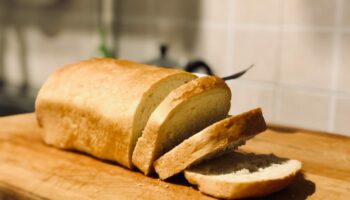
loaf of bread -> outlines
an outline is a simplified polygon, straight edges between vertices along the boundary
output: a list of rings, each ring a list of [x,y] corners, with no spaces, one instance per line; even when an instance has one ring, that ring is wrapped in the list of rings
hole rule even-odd
[[[63,149],[74,149],[85,152],[100,158],[115,161],[129,168],[132,168],[131,157],[135,144],[152,112],[169,93],[179,86],[196,78],[196,76],[180,70],[153,67],[124,60],[104,59],[94,59],[64,66],[54,72],[43,85],[38,94],[35,105],[37,120],[44,130],[43,138],[46,143]]]
[[[266,130],[266,125],[260,107],[241,114],[229,117],[213,124],[198,133],[187,139],[177,146],[162,156],[157,160],[154,163],[155,170],[161,179],[165,179],[183,171],[190,166],[224,153],[225,151],[234,149],[257,134]]]
[[[130,168],[135,166],[148,176],[154,169],[162,180],[184,171],[187,180],[191,183],[198,186],[201,192],[220,198],[240,198],[262,196],[281,189],[290,183],[301,168],[301,162],[294,160],[283,159],[272,155],[258,155],[232,151],[237,147],[260,132],[267,128],[260,108],[249,111],[239,115],[231,116],[227,115],[230,108],[231,92],[229,88],[223,80],[215,76],[206,76],[199,78],[192,74],[180,70],[160,68],[141,64],[125,60],[103,59],[93,59],[63,66],[55,71],[44,84],[38,94],[35,104],[36,114],[39,125],[44,129],[42,137],[45,143],[64,149],[73,149],[87,153],[102,159],[115,161],[124,166]]]
[[[185,171],[185,178],[191,183],[198,186],[199,190],[204,193],[218,198],[231,199],[237,199],[251,197],[259,197],[267,195],[280,190],[284,188],[292,182],[301,168],[301,164],[300,161],[281,158],[271,155],[259,155],[251,153],[233,152],[229,152],[229,153],[191,168]]]
[[[231,95],[230,90],[223,80],[214,76],[204,76],[193,80],[179,87],[173,91],[166,97],[151,115],[140,138],[138,140],[133,154],[132,161],[134,165],[147,175],[153,171],[153,161],[167,152],[187,138],[213,123],[226,117],[230,107],[230,103]]]

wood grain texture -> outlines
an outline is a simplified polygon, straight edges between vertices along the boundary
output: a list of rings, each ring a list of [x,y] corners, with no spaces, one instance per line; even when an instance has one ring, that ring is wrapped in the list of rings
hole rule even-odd
[[[113,163],[105,162],[77,152],[59,150],[42,143],[40,138],[41,130],[37,127],[34,113],[0,118],[0,199],[212,199],[204,195],[188,185],[182,177],[167,183],[154,178],[145,177],[141,173],[128,170]],[[247,151],[261,153],[273,153],[279,156],[297,159],[303,161],[303,174],[299,175],[294,183],[284,190],[262,199],[348,199],[350,195],[350,138],[339,136],[323,134],[307,131],[279,128],[272,128],[249,141],[240,149]]]
[[[40,139],[41,130],[37,127],[35,119],[33,114],[10,117],[0,118],[0,197],[11,199],[78,199],[82,200],[87,199],[212,199],[203,195],[198,191],[190,187],[183,185],[164,182],[158,179],[146,177],[140,173],[131,171],[112,163],[103,162],[89,156],[75,152],[69,151],[63,151],[43,144]]]

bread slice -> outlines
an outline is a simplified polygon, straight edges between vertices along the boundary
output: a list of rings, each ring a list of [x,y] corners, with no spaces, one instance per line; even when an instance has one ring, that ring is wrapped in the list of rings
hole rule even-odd
[[[185,177],[191,184],[198,185],[199,190],[204,193],[218,198],[233,199],[252,197],[259,197],[267,195],[282,189],[292,182],[292,181],[301,168],[301,163],[296,160],[291,160],[277,157],[273,155],[259,155],[251,153],[231,152],[215,159],[191,168],[185,171]]]
[[[260,107],[238,115],[229,117],[214,124],[204,129],[198,133],[190,137],[154,162],[155,171],[156,171],[161,179],[165,179],[183,171],[190,166],[203,160],[214,157],[223,153],[228,149],[236,148],[247,140],[266,129],[266,125]]]
[[[197,77],[184,71],[149,66],[124,60],[104,59],[94,59],[64,66],[55,71],[44,84],[38,94],[36,101],[36,113],[39,124],[44,128],[43,140],[47,143],[60,148],[73,149],[85,152],[100,158],[115,161],[127,167],[132,167],[131,158],[134,147],[150,115],[159,104],[172,90]]]
[[[195,133],[213,123],[226,117],[230,107],[231,92],[225,82],[220,78],[213,76],[206,76],[191,81],[181,86],[170,93],[151,115],[142,135],[138,140],[133,154],[132,161],[134,165],[147,175],[153,171],[153,161]]]

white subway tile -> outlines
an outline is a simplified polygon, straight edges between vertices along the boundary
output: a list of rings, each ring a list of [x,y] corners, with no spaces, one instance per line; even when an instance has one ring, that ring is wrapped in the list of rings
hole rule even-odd
[[[220,2],[219,2],[216,0],[201,0],[199,5],[200,9],[200,19],[202,20],[209,21],[226,22],[228,19],[228,14],[229,16],[228,10],[229,0],[220,0]]]
[[[347,34],[343,34],[341,40],[340,44],[341,48],[340,55],[340,65],[339,69],[338,78],[337,89],[341,91],[350,92],[350,46],[350,35],[348,32]]]
[[[115,6],[119,7],[118,10],[120,10],[122,15],[122,17],[131,16],[144,16],[149,15],[152,11],[152,6],[154,6],[154,5],[152,0],[141,0],[143,1],[135,0],[125,0],[121,1],[117,1],[120,3]]]
[[[18,85],[22,83],[21,63],[20,60],[21,60],[19,51],[21,47],[22,48],[19,42],[14,29],[10,28],[5,31],[4,30],[5,43],[5,47],[2,51],[4,55],[4,66],[1,66],[4,68],[5,78],[7,82],[11,84]]]
[[[156,46],[155,42],[152,40],[151,33],[152,28],[146,24],[136,24],[138,25],[130,24],[124,24],[122,28],[123,32],[121,34],[119,38],[120,39],[119,44],[119,58],[127,59],[142,62],[146,62],[159,56],[156,48],[152,48],[152,46]]]
[[[281,42],[281,32],[270,32],[248,31],[235,31],[234,35],[233,46],[233,52],[232,56],[233,62],[232,70],[243,69],[254,63],[254,66],[249,72],[242,77],[242,79],[256,80],[274,82],[276,81],[276,73],[280,64],[281,48],[280,50]]]
[[[231,107],[230,114],[232,115],[241,113],[257,107],[261,107],[265,118],[267,122],[274,122],[273,116],[274,96],[274,87],[264,87],[255,85],[250,85],[243,82],[237,81],[229,81],[228,84],[231,90],[232,94]]]
[[[337,101],[336,106],[335,123],[335,128],[334,132],[337,133],[345,135],[350,136],[350,122],[349,124],[350,116],[350,97],[346,98],[347,97],[340,97],[342,98],[337,98],[336,103]]]
[[[332,54],[332,33],[308,32],[284,32],[282,40],[281,74],[280,81],[285,84],[324,89],[331,89],[330,81]]]
[[[334,25],[335,18],[336,6],[337,1],[331,0],[284,0],[283,2],[284,6],[283,11],[284,15],[283,16],[284,26],[292,25],[295,26],[330,26]]]
[[[30,78],[32,86],[39,87],[43,83],[51,72],[58,67],[68,63],[72,63],[98,56],[98,37],[97,32],[89,32],[73,30],[68,29],[59,33],[54,36],[47,36],[35,27],[26,29],[26,36],[31,39],[27,41],[28,52],[28,65],[30,68]]]
[[[257,0],[235,0],[234,16],[233,14],[235,24],[243,24],[266,25],[281,25],[281,2],[283,1],[277,0],[263,0],[265,1]]]
[[[193,0],[189,1],[185,0],[166,0],[168,1],[160,0],[155,0],[155,4],[154,11],[158,17],[163,18],[179,19],[188,20],[188,19],[192,20],[196,19],[197,21],[200,17],[201,13],[201,1],[199,0]]]
[[[200,59],[205,61],[211,66],[213,70],[216,74],[221,76],[226,71],[225,68],[227,68],[227,61],[226,57],[229,55],[228,48],[227,33],[225,29],[207,29],[209,28],[193,29],[187,29],[186,41],[189,42],[185,44],[188,49],[192,49],[192,52],[189,52],[189,59]],[[194,36],[192,30],[194,30],[196,34]],[[190,42],[191,42],[193,46],[189,46]]]
[[[220,0],[220,2],[213,0],[193,0],[189,1],[185,0],[169,0],[165,1],[159,0],[155,0],[154,11],[155,15],[161,18],[166,18],[176,20],[183,20],[187,22],[200,21],[198,20],[205,21],[215,21],[226,22],[228,18],[228,14],[227,10],[228,2],[230,0]]]
[[[282,88],[280,99],[280,107],[278,115],[279,117],[278,122],[284,124],[292,126],[300,127],[317,130],[327,130],[328,126],[329,114],[330,97],[326,95],[323,95],[296,90],[292,90],[287,88]]]
[[[341,25],[345,28],[350,28],[350,1],[348,0],[343,0],[342,9],[342,23]]]

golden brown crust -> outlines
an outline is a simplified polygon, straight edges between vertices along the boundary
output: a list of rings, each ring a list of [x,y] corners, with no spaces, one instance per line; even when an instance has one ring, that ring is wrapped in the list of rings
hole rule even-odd
[[[45,131],[43,137],[45,142],[61,148],[72,148],[84,151],[105,159],[113,160],[127,167],[131,168],[131,153],[133,149],[131,140],[135,131],[135,125],[140,107],[143,103],[143,96],[156,84],[172,76],[187,76],[193,80],[193,75],[179,70],[154,67],[128,61],[124,60],[104,59],[93,59],[73,64],[65,65],[54,72],[45,83],[40,90],[36,102],[36,109],[37,119]],[[110,149],[107,154],[104,149],[108,147],[96,146],[91,145],[99,139],[101,133],[106,134],[103,139],[109,146]],[[81,126],[84,121],[96,121],[95,126],[87,125],[88,129]]]
[[[260,107],[235,116],[229,117],[214,124],[206,128],[205,129],[189,138],[164,155],[154,162],[155,171],[156,171],[161,179],[166,179],[184,170],[191,165],[209,157],[213,157],[228,148],[231,148],[239,145],[246,140],[263,131],[266,130],[266,125]]]
[[[116,136],[119,140],[128,141],[127,135],[110,134],[121,132],[123,131],[121,126],[113,121],[104,117],[98,116],[94,110],[93,110],[56,101],[46,101],[40,104],[40,110],[37,115],[42,122],[44,126],[45,131],[43,136],[44,140],[47,144],[53,145],[59,148],[68,149],[74,149],[85,152],[97,157],[108,160],[115,160],[115,156],[116,152],[122,152],[129,147],[127,143],[116,143]],[[93,135],[91,134],[91,130],[99,130]],[[48,125],[51,130],[45,130],[47,129],[46,125]],[[41,112],[44,116],[41,118]]]
[[[142,136],[138,140],[132,157],[132,161],[134,165],[147,175],[149,175],[153,170],[153,161],[157,158],[155,154],[157,148],[157,143],[159,143],[159,134],[166,123],[177,111],[175,108],[184,103],[195,96],[200,94],[207,90],[216,89],[220,90],[221,89],[229,93],[228,96],[231,96],[230,90],[226,84],[223,80],[217,77],[213,76],[206,76],[193,80],[186,84],[181,86],[169,94],[167,98],[161,103],[151,116],[144,130]]]

